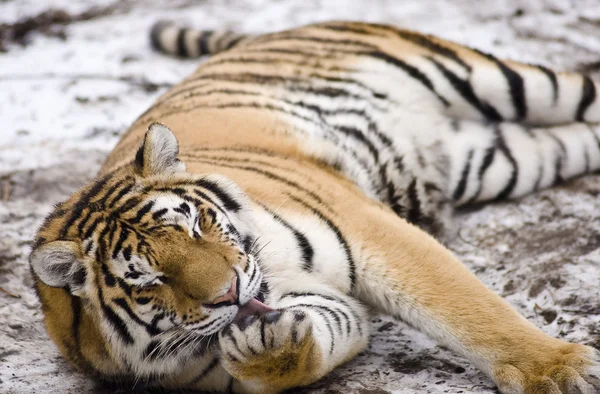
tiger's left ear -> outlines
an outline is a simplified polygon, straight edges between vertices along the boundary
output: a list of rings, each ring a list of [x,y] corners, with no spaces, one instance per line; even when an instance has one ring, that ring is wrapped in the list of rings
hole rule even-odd
[[[166,175],[186,171],[185,165],[178,158],[179,148],[177,139],[170,129],[159,123],[154,123],[149,126],[142,144],[138,150],[135,159],[135,165],[142,175],[144,177],[155,175]]]

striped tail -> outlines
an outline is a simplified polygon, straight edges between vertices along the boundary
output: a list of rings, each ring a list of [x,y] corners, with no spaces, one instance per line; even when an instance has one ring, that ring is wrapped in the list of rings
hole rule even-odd
[[[150,34],[150,38],[152,46],[157,51],[174,56],[185,58],[194,58],[206,55],[210,55],[230,49],[249,38],[249,36],[228,31],[222,31],[200,30],[177,26],[174,22],[166,21],[160,21],[153,25]]]

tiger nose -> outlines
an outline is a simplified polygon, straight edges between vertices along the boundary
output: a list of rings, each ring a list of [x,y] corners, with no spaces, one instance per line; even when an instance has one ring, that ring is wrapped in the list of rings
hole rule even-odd
[[[237,288],[237,277],[232,278],[232,283],[227,293],[214,299],[211,303],[214,304],[234,304],[238,303]]]

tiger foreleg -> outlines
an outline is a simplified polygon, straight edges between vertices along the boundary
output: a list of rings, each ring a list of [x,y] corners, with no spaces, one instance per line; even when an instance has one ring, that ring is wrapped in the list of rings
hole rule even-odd
[[[328,289],[313,289],[309,292],[292,291],[280,295],[279,309],[260,316],[249,316],[233,324],[220,335],[222,362],[226,370],[237,380],[232,388],[237,392],[275,393],[292,387],[303,386],[320,379],[338,365],[350,359],[367,345],[368,327],[364,311],[354,300]]]
[[[466,356],[493,379],[503,394],[566,393],[598,393],[600,389],[600,352],[588,346],[568,343],[548,335],[521,316],[501,298],[489,290],[449,251],[421,231],[380,208],[371,206],[360,213],[378,225],[370,229],[366,239],[361,266],[357,268],[359,298],[373,307],[397,317],[430,335],[444,345]]]

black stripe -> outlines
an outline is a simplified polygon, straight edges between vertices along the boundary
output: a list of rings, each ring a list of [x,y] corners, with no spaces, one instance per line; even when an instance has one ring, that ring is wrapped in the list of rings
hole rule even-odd
[[[227,210],[234,212],[241,210],[241,205],[232,197],[228,194],[215,182],[203,178],[194,182],[194,184],[210,191],[221,200]]]
[[[226,214],[226,213],[222,207],[218,204],[211,198],[202,191],[197,189],[192,189],[193,193],[197,195],[199,197],[203,199],[211,204],[224,214]],[[200,205],[199,203],[198,206]]]
[[[245,35],[240,34],[229,40],[225,49],[230,49],[236,46],[240,41],[244,40],[247,36]]]
[[[78,223],[77,230],[78,234],[80,234],[82,233],[85,226],[89,221],[93,215],[92,214],[93,212],[91,208],[87,210],[89,211],[84,215],[86,216],[82,216],[80,222]]]
[[[334,129],[346,135],[351,137],[365,145],[377,164],[379,161],[379,150],[375,146],[372,141],[365,136],[362,131],[354,127],[348,126],[334,126]]]
[[[209,46],[208,45],[208,41],[213,34],[213,31],[203,31],[200,35],[198,42],[199,54],[202,55],[210,54]]]
[[[225,163],[217,162],[209,160],[204,159],[201,157],[190,155],[185,155],[197,161],[215,165],[228,168],[232,168],[254,172],[262,175],[268,178],[279,181],[300,191],[310,196],[318,203],[326,207],[330,211],[331,209],[317,194],[303,187],[297,183],[289,180],[273,173],[257,167],[247,166],[241,166]]]
[[[323,122],[327,122],[323,117],[323,115],[329,115],[352,114],[362,117],[368,122],[370,127],[369,130],[372,131],[386,143],[390,142],[390,139],[382,138],[383,134],[379,133],[373,121],[363,111],[351,109],[344,109],[324,110],[321,106],[307,103],[303,101],[297,101],[279,100],[296,107],[299,107],[310,111],[317,115]],[[359,129],[351,126],[333,126],[334,130],[335,130],[353,138],[365,145],[377,163],[379,159],[379,151],[370,139]],[[286,113],[290,114],[294,112],[284,110]]]
[[[338,332],[342,333],[343,332],[341,319],[337,312],[332,308],[325,306],[321,305],[311,304],[299,303],[301,304],[294,304],[293,307],[303,307],[315,310],[320,310],[326,312],[328,316],[331,316],[334,320],[338,329]]]
[[[145,214],[146,214],[151,210],[154,205],[154,200],[153,202],[152,200],[147,203],[141,208],[139,210],[136,215],[136,216],[126,221],[131,224],[136,224],[140,222],[143,218]]]
[[[150,36],[150,40],[152,48],[156,50],[161,51],[163,50],[162,46],[160,42],[160,36],[161,34],[164,30],[167,25],[163,22],[158,22],[153,25],[151,29]]]
[[[275,220],[279,222],[285,227],[292,232],[295,238],[302,255],[303,269],[309,272],[311,272],[313,268],[313,262],[314,250],[312,246],[304,234],[299,231],[287,221],[273,211],[261,204],[261,205]]]
[[[554,71],[551,70],[543,66],[539,65],[535,66],[547,76],[550,81],[552,87],[553,95],[553,102],[555,105],[558,99],[559,91],[559,87],[557,77]]]
[[[345,47],[350,46],[366,49],[377,49],[377,46],[368,43],[364,41],[345,39],[346,38],[335,39],[306,35],[295,35],[298,34],[294,32],[278,33],[276,39],[278,43],[282,43],[286,41],[301,41],[312,42],[321,44],[332,44],[335,46]],[[264,36],[253,39],[253,43],[262,43],[272,41],[273,38],[271,35]]]
[[[402,30],[392,26],[382,24],[370,23],[369,24],[364,24],[370,28],[377,28],[386,31],[414,44],[453,61],[469,72],[472,70],[472,67],[459,57],[455,51],[435,41],[438,38],[407,30]],[[359,22],[351,22],[352,25],[362,25],[365,23]]]
[[[219,69],[222,64],[230,65],[234,64],[247,65],[271,65],[277,67],[284,65],[293,65],[304,68],[305,70],[312,69],[318,71],[326,71],[335,73],[344,72],[349,73],[359,71],[354,67],[342,67],[338,65],[327,65],[322,63],[320,57],[317,61],[313,54],[308,58],[299,58],[301,59],[292,58],[269,56],[262,52],[255,51],[249,52],[244,51],[243,53],[236,52],[235,54],[232,53],[227,56],[222,56],[213,59],[206,63],[202,67],[205,72],[213,68]]]
[[[268,348],[267,347],[266,343],[265,328],[265,323],[266,323],[265,319],[260,319],[260,329],[261,343],[264,349]]]
[[[421,205],[416,186],[417,186],[417,180],[415,176],[408,187],[407,190],[407,194],[409,202],[409,207],[406,218],[409,222],[417,224],[421,218]]]
[[[338,24],[334,23],[329,23],[321,25],[315,26],[320,29],[335,31],[344,32],[348,32],[362,35],[373,36],[377,36],[382,37],[383,35],[376,32],[372,30],[368,30],[364,28],[358,27],[359,24],[351,23],[345,23],[343,22]]]
[[[368,131],[374,134],[377,138],[377,140],[387,147],[392,147],[393,143],[391,139],[380,131],[377,124],[370,115],[367,114],[364,109],[349,108],[345,108],[325,109],[321,108],[321,114],[326,115],[333,115],[348,114],[355,115],[363,119],[368,125]],[[376,157],[377,157],[377,154],[372,154]],[[379,153],[379,150],[376,151]]]
[[[492,55],[477,50],[473,50],[480,54],[497,65],[507,81],[509,85],[509,89],[511,97],[516,114],[515,120],[522,120],[526,118],[527,114],[527,107],[524,82],[520,74],[519,74],[513,70],[504,63]]]
[[[589,153],[587,149],[586,144],[582,144],[583,154],[584,155],[585,167],[584,173],[586,173],[586,174],[590,172],[590,158]]]
[[[345,86],[354,86],[361,89],[370,94],[373,98],[384,99],[387,97],[384,93],[374,90],[369,86],[350,78],[344,78],[336,76],[329,76],[314,72],[304,78],[288,76],[280,76],[276,75],[238,72],[239,73],[204,73],[197,77],[187,80],[184,88],[173,91],[153,105],[153,107],[163,104],[182,94],[207,86],[206,83],[188,86],[195,81],[206,80],[212,82],[221,80],[230,83],[266,85],[304,86],[315,86],[315,80],[323,81],[330,85],[336,83]],[[189,112],[187,111],[177,111],[180,112]]]
[[[143,353],[144,360],[145,359],[149,359],[150,361],[154,361],[158,356],[160,352],[158,349],[161,342],[158,340],[152,340],[146,347]]]
[[[339,98],[368,101],[371,105],[375,105],[366,97],[358,94],[352,93],[346,89],[340,87],[324,86],[320,87],[314,86],[310,86],[294,85],[289,87],[289,90],[293,92],[301,92],[306,94],[310,94],[318,96],[324,96],[330,98]],[[388,99],[387,95],[383,94],[382,93],[382,97],[375,97],[381,99]]]
[[[70,216],[65,222],[61,228],[58,239],[63,239],[66,237],[68,230],[72,227],[74,223],[80,216],[83,210],[83,209],[87,207],[91,199],[97,196],[101,192],[112,173],[110,173],[95,181],[92,185],[87,191],[83,193],[76,204],[72,207]]]
[[[575,118],[578,121],[583,122],[585,113],[588,107],[595,101],[596,95],[596,90],[594,82],[587,76],[582,76],[583,80],[582,89],[582,94],[577,110]]]
[[[209,363],[207,367],[202,370],[196,377],[189,382],[186,386],[191,387],[192,387],[201,381],[209,375],[219,363],[220,359],[216,357]]]
[[[256,276],[256,274],[260,271],[257,269],[257,265],[255,265],[251,275],[250,276],[248,280],[248,284],[252,284]],[[238,276],[237,282],[238,280],[237,286],[238,284],[237,288],[239,288],[239,284],[240,278]],[[250,266],[248,263],[248,267]]]
[[[88,228],[83,235],[83,239],[86,239],[90,237],[95,230],[98,225],[103,219],[102,215],[98,215],[94,220],[90,226]],[[88,214],[88,216],[91,216],[91,214]]]
[[[324,81],[330,84],[334,83],[338,83],[345,86],[355,86],[369,92],[373,97],[378,98],[385,97],[385,94],[372,89],[372,87],[351,78],[347,78],[336,76],[323,75],[315,72],[305,77],[282,76],[269,74],[263,74],[244,72],[236,73],[216,73],[202,74],[197,77],[189,79],[188,82],[206,80],[211,82],[219,80],[236,83],[250,83],[260,85],[285,85],[285,86],[306,84],[313,87],[315,80],[319,80]],[[357,55],[363,54],[358,52]],[[172,94],[177,94],[177,91]]]
[[[130,318],[136,323],[144,327],[150,336],[156,335],[160,333],[156,326],[147,323],[139,318],[133,311],[125,299],[120,297],[111,300],[125,311]]]
[[[109,287],[113,287],[117,284],[116,278],[112,274],[108,268],[107,264],[102,264],[102,271],[104,279],[105,285]]]
[[[304,201],[292,195],[289,195],[291,199],[297,202],[305,207],[311,211],[329,227],[334,233],[338,241],[341,245],[344,250],[346,255],[349,267],[350,293],[354,290],[356,279],[356,272],[355,274],[356,267],[351,253],[350,248],[347,242],[339,228],[328,218],[320,211],[310,205]]]
[[[137,197],[131,197],[122,204],[119,208],[114,210],[114,212],[110,215],[113,217],[118,217],[119,215],[123,215],[126,212],[136,207],[142,201]]]
[[[267,298],[270,293],[270,289],[268,284],[264,279],[261,283],[259,293],[257,296],[257,299],[262,302],[264,303],[266,298]]]
[[[233,34],[231,31],[221,31],[217,33],[215,42],[214,40],[213,43],[213,52],[221,52],[227,49],[227,44],[230,38]]]
[[[185,203],[181,203],[180,206],[173,209],[174,211],[183,215],[189,218],[191,213],[189,206]]]
[[[103,313],[122,341],[129,345],[133,344],[134,340],[122,319],[110,308],[106,305],[103,299],[102,291],[100,287],[98,287],[98,297]]]
[[[178,56],[183,57],[188,57],[189,55],[186,44],[186,36],[189,30],[189,29],[185,28],[181,28],[178,32],[177,39],[177,52]]]
[[[156,221],[163,216],[168,212],[168,210],[167,208],[163,208],[154,212],[152,215],[153,220]]]
[[[459,57],[455,51],[438,43],[433,41],[432,37],[405,30],[399,30],[393,29],[396,30],[396,34],[402,38],[428,50],[436,54],[451,60],[469,72],[471,73],[472,67]]]
[[[106,220],[103,222],[104,226],[97,237],[98,246],[96,250],[97,256],[97,261],[103,262],[107,256],[107,243],[112,242],[112,239],[106,237],[109,232],[114,227],[114,223],[110,221]]]
[[[538,162],[538,169],[535,181],[532,190],[534,192],[538,190],[544,175],[544,168],[545,164],[543,160],[543,156],[539,145],[536,150]],[[529,128],[525,126],[524,127],[527,133],[535,142],[537,142],[536,137],[536,133]]]
[[[501,121],[502,117],[498,111],[491,105],[485,101],[481,101],[475,93],[471,84],[468,80],[464,80],[459,77],[441,63],[432,58],[428,58],[438,69],[459,94],[469,103],[474,107],[487,119],[493,121]]]
[[[369,56],[383,61],[405,71],[409,75],[417,80],[435,95],[446,107],[450,105],[449,101],[438,93],[430,79],[417,68],[408,64],[401,60],[381,51],[374,51],[370,52],[362,52],[361,55]]]
[[[218,317],[206,324],[199,326],[194,327],[195,330],[203,330],[208,328],[217,323],[221,322],[222,320],[222,319]]]
[[[467,180],[470,172],[471,164],[474,154],[473,149],[470,149],[467,155],[466,162],[461,173],[460,179],[455,190],[453,194],[453,199],[456,201],[460,199],[464,194],[466,190]]]
[[[130,182],[132,180],[128,177],[119,180],[115,183],[107,190],[102,198],[98,201],[98,205],[102,206],[103,208],[106,203],[106,202],[113,194],[120,187],[126,182]]]
[[[556,155],[554,164],[555,170],[555,176],[553,181],[553,185],[555,185],[564,182],[561,172],[562,172],[563,162],[563,154],[565,159],[567,156],[567,150],[565,145],[562,140],[561,140],[555,135],[548,130],[547,135],[556,142],[560,150],[560,152]]]
[[[476,193],[469,199],[469,203],[475,202],[479,196],[482,190],[483,186],[483,178],[485,173],[490,166],[493,162],[495,156],[496,148],[494,147],[489,147],[486,151],[480,167],[478,171],[478,187]]]
[[[360,335],[362,335],[361,319],[360,318],[352,306],[345,301],[344,299],[327,295],[320,294],[308,292],[289,292],[291,293],[286,293],[281,296],[280,300],[287,297],[313,297],[320,298],[336,303],[343,305],[351,314],[356,321],[357,329]]]
[[[73,340],[74,348],[69,340],[62,343],[68,349],[76,354],[76,359],[79,366],[86,372],[94,375],[91,376],[101,376],[101,374],[84,355],[81,349],[80,337],[79,332],[82,321],[82,307],[80,298],[71,295],[68,290],[64,289],[71,302],[71,308],[73,316],[71,327],[71,336]]]
[[[499,125],[495,128],[496,140],[496,145],[499,151],[502,152],[510,163],[512,167],[511,175],[509,180],[505,186],[495,198],[497,200],[501,200],[509,198],[517,183],[519,171],[518,164],[512,153],[507,146],[500,126]]]
[[[322,311],[318,309],[312,308],[312,310],[320,316],[323,320],[329,332],[330,336],[330,346],[329,353],[332,354],[334,349],[335,338],[335,334],[330,322],[326,315]],[[294,308],[298,305],[294,305],[290,307],[290,309]],[[310,306],[305,306],[303,307],[311,309]]]
[[[308,50],[304,50],[297,48],[291,48],[269,47],[264,48],[262,47],[248,47],[243,50],[247,53],[277,53],[281,54],[292,55],[302,57],[314,57],[316,52]],[[339,56],[340,53],[348,53],[345,51],[340,51],[336,50],[335,54],[331,53],[323,53],[319,54],[319,58],[326,59],[333,59]]]
[[[79,332],[81,321],[81,301],[79,297],[74,297],[67,291],[68,296],[71,301],[71,309],[73,316],[71,327],[71,335],[73,339],[75,346],[75,350],[79,359],[85,359],[81,351],[81,348]]]
[[[119,193],[106,205],[111,208],[124,196],[130,191],[132,190],[134,185],[133,184],[129,184],[119,191]]]
[[[123,244],[127,238],[129,234],[129,230],[125,229],[127,228],[122,228],[118,239],[115,245],[113,250],[112,257],[114,259],[116,259],[121,249]]]
[[[221,161],[232,163],[237,163],[250,164],[258,166],[263,166],[266,168],[270,168],[288,172],[295,175],[300,175],[297,167],[291,167],[295,164],[289,157],[282,157],[289,166],[285,167],[279,164],[269,160],[262,160],[254,158],[242,157],[237,157],[223,153],[217,154],[209,151],[199,152],[195,151],[193,157],[204,158],[208,160]],[[312,181],[311,177],[306,180]]]

